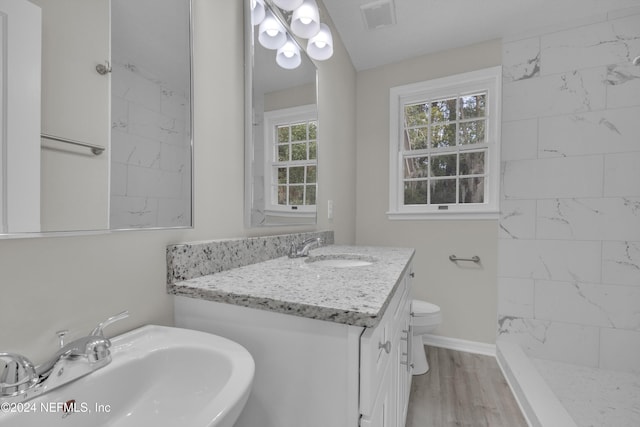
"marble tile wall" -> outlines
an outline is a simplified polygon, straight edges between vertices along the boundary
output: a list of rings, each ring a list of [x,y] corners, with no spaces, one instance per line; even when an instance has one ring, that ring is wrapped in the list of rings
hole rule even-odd
[[[111,191],[110,224],[112,228],[168,227],[191,225],[191,164],[189,112],[190,104],[187,96],[183,91],[175,89],[149,72],[135,65],[135,61],[120,61],[114,57],[112,78]]]
[[[530,356],[595,367],[640,373],[640,68],[630,62],[640,54],[640,8],[620,12],[616,11],[585,24],[532,33],[521,39],[514,37],[503,43],[503,78],[502,183],[498,273],[499,303],[499,339],[519,342]]]

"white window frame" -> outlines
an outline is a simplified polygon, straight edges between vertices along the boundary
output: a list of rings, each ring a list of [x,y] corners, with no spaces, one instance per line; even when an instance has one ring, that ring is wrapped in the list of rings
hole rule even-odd
[[[388,218],[392,220],[444,219],[497,219],[499,215],[500,145],[501,111],[501,93],[502,67],[498,66],[489,68],[391,88],[390,93],[390,121],[389,166],[390,174]],[[403,124],[404,106],[416,103],[455,97],[468,93],[475,93],[487,91],[486,115],[487,121],[486,133],[487,143],[487,154],[485,158],[485,203],[465,203],[434,205],[404,205],[403,162]]]
[[[274,176],[274,170],[273,165],[275,161],[277,140],[275,133],[275,127],[279,125],[305,121],[318,120],[317,108],[315,104],[305,105],[282,109],[269,111],[264,113],[264,142],[265,146],[264,165],[264,175],[265,213],[270,216],[291,217],[299,218],[302,217],[315,217],[317,210],[317,172],[317,150],[315,159],[316,173],[316,204],[312,205],[297,205],[295,210],[291,209],[291,205],[279,205],[273,201],[273,183],[277,180],[277,176]],[[316,151],[319,140],[318,129],[316,129]]]

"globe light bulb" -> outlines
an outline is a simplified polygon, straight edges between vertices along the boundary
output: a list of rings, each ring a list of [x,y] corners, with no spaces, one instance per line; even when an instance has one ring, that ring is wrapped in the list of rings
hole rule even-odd
[[[320,24],[320,29],[317,34],[310,38],[307,45],[307,54],[312,58],[316,60],[325,60],[330,58],[333,54],[333,41],[330,29],[325,23]]]
[[[273,0],[273,3],[278,7],[284,10],[291,11],[299,7],[303,2],[303,0]]]
[[[266,15],[265,5],[264,4],[264,0],[251,0],[251,17],[253,25],[259,25],[264,19]]]
[[[283,46],[286,42],[287,38],[285,30],[281,23],[269,12],[260,24],[258,32],[258,39],[261,45],[268,49],[277,49]]]
[[[301,57],[299,49],[297,45],[293,41],[290,37],[287,37],[287,40],[285,44],[277,50],[276,59],[276,63],[283,68],[288,69],[294,69],[298,67],[301,63]]]
[[[318,6],[314,0],[304,0],[301,6],[294,10],[291,19],[291,30],[296,36],[304,38],[309,38],[317,34],[320,29],[320,22]]]

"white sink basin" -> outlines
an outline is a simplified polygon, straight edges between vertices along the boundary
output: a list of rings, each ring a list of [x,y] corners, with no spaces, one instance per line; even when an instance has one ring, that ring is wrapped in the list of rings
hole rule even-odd
[[[233,341],[214,335],[190,330],[148,325],[112,339],[112,363],[86,376],[27,402],[6,404],[0,410],[0,427],[88,427],[214,427],[232,427],[248,399],[254,375],[255,362],[247,350]]]
[[[375,258],[362,255],[352,254],[333,254],[331,255],[321,255],[308,257],[305,261],[308,265],[319,267],[342,268],[351,268],[372,265],[376,260]]]

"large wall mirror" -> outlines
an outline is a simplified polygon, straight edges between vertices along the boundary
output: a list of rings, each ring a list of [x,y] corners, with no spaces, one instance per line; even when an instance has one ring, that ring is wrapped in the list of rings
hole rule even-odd
[[[5,172],[22,166],[31,168],[37,182],[28,187],[18,180],[3,182],[0,235],[96,230],[192,227],[191,1],[185,0],[28,0],[41,10],[41,113],[36,157],[19,159],[23,164],[18,166],[10,156],[4,159]],[[27,213],[34,219],[27,224],[11,220],[22,215],[12,212],[10,196],[14,194],[33,199],[36,212]],[[14,141],[4,140],[4,150]]]
[[[317,179],[319,166],[318,155],[317,71],[315,65],[290,31],[291,13],[277,7],[271,1],[245,0],[245,70],[246,74],[245,97],[246,108],[245,123],[245,223],[250,227],[309,224],[316,224]],[[286,43],[281,49],[266,48],[260,38],[261,31],[265,31],[265,20],[285,31]],[[256,7],[263,8],[258,14],[260,24],[256,24]]]

